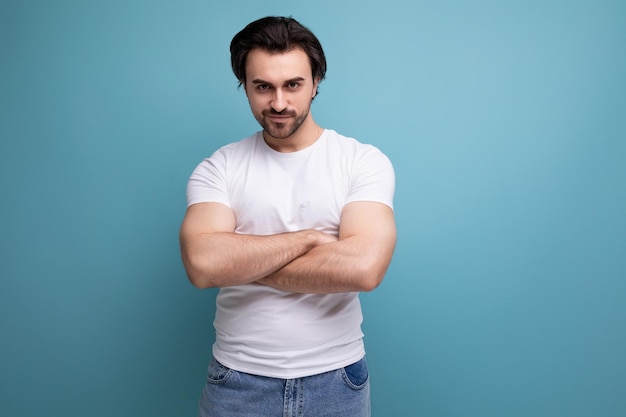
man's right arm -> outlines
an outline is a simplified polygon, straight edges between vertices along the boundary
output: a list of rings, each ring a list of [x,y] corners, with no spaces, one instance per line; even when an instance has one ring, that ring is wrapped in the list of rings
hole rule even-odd
[[[180,230],[180,244],[183,263],[192,284],[198,288],[223,287],[252,283],[276,271],[313,248],[322,244],[337,241],[336,237],[313,230],[308,230],[264,236],[236,234],[235,229],[235,216],[230,208],[220,203],[197,203],[188,208]]]

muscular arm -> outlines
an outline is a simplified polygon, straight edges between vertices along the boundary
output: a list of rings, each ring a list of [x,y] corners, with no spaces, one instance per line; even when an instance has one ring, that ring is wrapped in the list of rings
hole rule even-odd
[[[200,288],[231,286],[251,283],[274,272],[315,247],[336,240],[336,238],[313,230],[308,230],[265,236],[235,234],[235,218],[231,209],[221,203],[200,203],[189,207],[182,224],[180,234],[181,255],[188,276],[192,284]]]
[[[315,247],[258,281],[262,284],[289,291],[307,293],[329,293],[355,291],[370,291],[380,284],[389,265],[395,247],[396,237],[395,221],[392,210],[384,204],[372,202],[354,202],[347,205],[342,212],[339,237],[339,241]]]

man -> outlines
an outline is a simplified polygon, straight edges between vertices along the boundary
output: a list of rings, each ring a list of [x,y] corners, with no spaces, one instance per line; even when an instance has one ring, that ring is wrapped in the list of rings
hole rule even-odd
[[[219,287],[215,323],[216,339],[206,385],[200,399],[199,416],[249,417],[270,416],[370,416],[369,382],[361,329],[362,315],[357,292],[373,290],[380,284],[391,260],[396,238],[393,210],[394,172],[388,158],[375,148],[316,125],[309,109],[327,69],[324,53],[316,36],[292,18],[268,17],[250,23],[231,40],[231,66],[247,96],[253,114],[263,130],[241,141],[224,146],[199,164],[191,176],[187,189],[188,207],[180,233],[182,257],[190,281],[199,288]]]

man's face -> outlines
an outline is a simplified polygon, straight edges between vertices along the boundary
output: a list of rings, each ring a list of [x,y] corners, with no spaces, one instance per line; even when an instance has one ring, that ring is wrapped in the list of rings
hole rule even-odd
[[[299,48],[283,53],[271,53],[263,49],[256,48],[250,51],[247,56],[245,89],[253,115],[263,128],[265,134],[275,139],[286,139],[292,137],[309,118],[310,104],[316,93],[317,82],[313,80],[309,59],[305,52]]]

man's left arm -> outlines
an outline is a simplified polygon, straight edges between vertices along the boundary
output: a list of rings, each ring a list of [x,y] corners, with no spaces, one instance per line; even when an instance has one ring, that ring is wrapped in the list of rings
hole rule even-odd
[[[338,240],[318,246],[280,269],[257,282],[261,284],[288,291],[303,293],[333,293],[357,291],[371,291],[381,283],[391,260],[396,241],[396,230],[393,210],[388,206],[379,202],[357,201],[346,205],[342,212]]]

